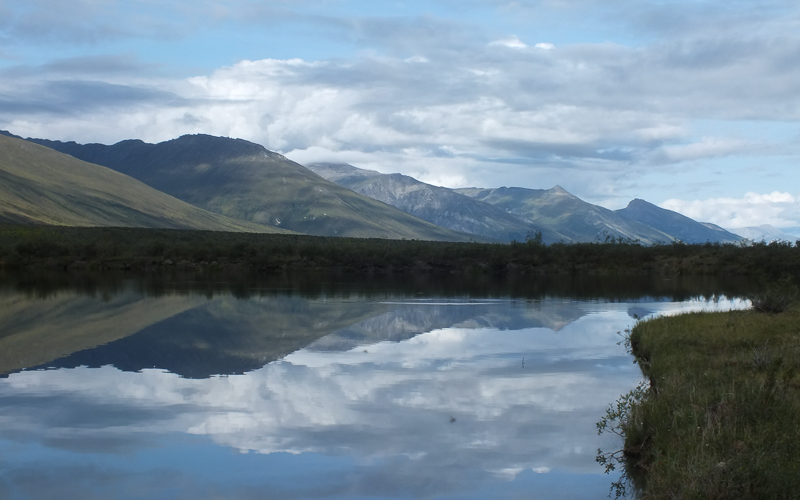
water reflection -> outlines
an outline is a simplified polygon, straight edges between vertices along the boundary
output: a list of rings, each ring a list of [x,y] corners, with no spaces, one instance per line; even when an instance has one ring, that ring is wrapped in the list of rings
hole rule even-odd
[[[596,448],[613,446],[608,437],[597,437],[594,424],[606,405],[638,383],[638,371],[620,345],[617,333],[633,323],[632,316],[711,307],[725,309],[740,303],[640,301],[635,303],[552,299],[413,299],[394,293],[375,296],[304,297],[275,293],[239,298],[224,294],[165,294],[157,298],[125,288],[106,298],[58,292],[42,299],[5,291],[0,300],[14,309],[0,318],[4,333],[0,343],[13,340],[19,352],[38,352],[33,346],[50,346],[46,356],[30,356],[41,369],[18,370],[0,382],[0,498],[509,498],[602,498],[611,482],[594,463]]]

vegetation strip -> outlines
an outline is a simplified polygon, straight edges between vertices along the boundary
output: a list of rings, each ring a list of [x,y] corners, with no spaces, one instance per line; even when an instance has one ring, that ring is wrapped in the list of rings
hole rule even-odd
[[[236,268],[260,272],[305,269],[317,270],[340,269],[356,272],[433,272],[456,273],[464,272],[516,274],[657,275],[800,276],[800,248],[788,243],[757,244],[747,247],[730,244],[709,244],[697,245],[675,244],[645,246],[625,241],[545,245],[534,237],[525,242],[498,244],[327,237],[160,229],[0,225],[0,268],[11,269],[142,269],[209,267]]]
[[[754,275],[800,275],[800,249],[787,243],[759,244],[748,247],[726,244],[644,246],[628,242],[563,244],[543,245],[535,237],[524,243],[498,244],[325,237],[181,230],[128,228],[106,228],[0,225],[0,265],[10,269],[87,267],[101,269],[177,266],[236,266],[259,271],[294,269],[345,269],[355,271],[420,271],[461,272],[465,271],[546,274],[573,273],[577,274]]]
[[[765,314],[757,310],[780,309],[797,291],[786,281],[767,288],[766,293],[755,297],[753,310],[722,313],[697,313],[647,320],[636,325],[629,337],[631,350],[649,383],[621,398],[598,425],[599,429],[616,431],[625,437],[624,451],[598,455],[598,462],[613,465],[614,457],[625,464],[623,478],[643,499],[745,498],[783,499],[796,498],[800,489],[800,318],[800,307],[794,306],[781,313]],[[618,493],[626,485],[617,483]]]

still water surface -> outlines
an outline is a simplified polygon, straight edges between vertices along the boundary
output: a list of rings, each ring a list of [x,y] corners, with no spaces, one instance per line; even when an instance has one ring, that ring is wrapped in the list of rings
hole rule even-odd
[[[613,480],[594,461],[597,449],[618,449],[613,436],[597,436],[595,424],[609,404],[638,384],[641,376],[617,334],[632,326],[636,317],[703,309],[724,310],[747,305],[740,300],[653,296],[578,298],[581,294],[453,294],[353,284],[306,293],[281,285],[216,286],[202,290],[180,282],[152,288],[132,279],[109,286],[0,286],[0,499],[166,499],[569,498],[604,499]]]

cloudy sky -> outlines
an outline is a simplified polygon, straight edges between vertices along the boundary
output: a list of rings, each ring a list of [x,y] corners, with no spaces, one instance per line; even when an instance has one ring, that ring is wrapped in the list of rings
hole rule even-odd
[[[636,196],[696,218],[733,228],[767,223],[800,234],[800,174],[795,166],[800,155],[800,5],[788,0],[743,1],[739,0],[429,0],[425,1],[303,0],[72,0],[0,1],[0,128],[27,137],[109,143],[135,137],[154,143],[192,132],[246,138],[301,162],[338,161],[386,172],[401,172],[438,185],[548,188],[558,184],[588,201],[619,209]]]

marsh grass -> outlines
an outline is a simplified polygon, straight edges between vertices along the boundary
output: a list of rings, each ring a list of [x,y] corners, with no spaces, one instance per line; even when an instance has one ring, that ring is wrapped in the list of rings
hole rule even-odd
[[[762,314],[753,310],[722,313],[696,313],[641,321],[630,333],[630,346],[650,386],[626,411],[619,423],[619,431],[624,437],[627,474],[642,499],[781,499],[798,498],[800,490],[800,307],[792,306],[780,314]]]

